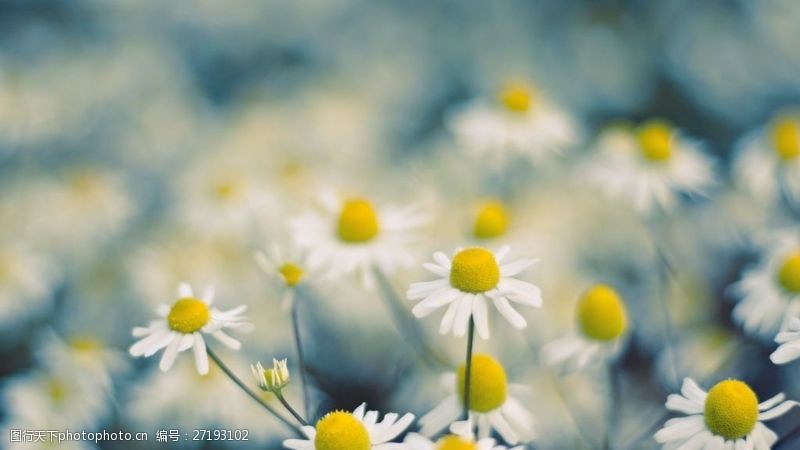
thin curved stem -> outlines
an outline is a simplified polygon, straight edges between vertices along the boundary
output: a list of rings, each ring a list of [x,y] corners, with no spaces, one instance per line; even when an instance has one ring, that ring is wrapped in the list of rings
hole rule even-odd
[[[283,406],[294,416],[296,420],[304,426],[308,426],[308,422],[292,407],[284,397],[280,390],[275,390],[274,393]]]
[[[294,294],[293,288],[290,292],[291,298],[291,315],[293,332],[298,362],[298,366],[300,374],[301,387],[303,400],[303,409],[306,416],[310,416],[309,397],[307,387],[305,360],[300,331],[299,314],[296,298]]]
[[[253,391],[238,377],[231,370],[217,355],[209,346],[206,350],[208,355],[223,372],[243,391],[273,416],[297,433],[302,434],[300,429],[280,414],[270,405]]]
[[[475,327],[474,320],[470,317],[467,339],[467,345],[465,367],[463,401],[463,411],[462,413],[464,421],[469,419],[469,414],[471,378],[471,371],[474,336],[474,329]]]

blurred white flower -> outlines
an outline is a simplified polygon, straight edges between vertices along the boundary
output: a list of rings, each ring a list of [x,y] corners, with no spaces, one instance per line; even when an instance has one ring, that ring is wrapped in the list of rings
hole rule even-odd
[[[528,323],[511,305],[509,301],[538,308],[542,305],[541,291],[538,286],[513,278],[538,261],[528,258],[502,264],[510,249],[506,245],[494,253],[487,249],[476,247],[458,250],[452,260],[440,251],[433,254],[434,263],[425,263],[423,267],[442,278],[433,281],[412,283],[406,293],[409,300],[422,300],[414,306],[412,313],[418,318],[425,317],[442,307],[448,306],[441,323],[440,334],[447,334],[451,332],[456,336],[462,336],[466,333],[470,320],[473,319],[479,336],[485,339],[489,339],[489,326],[487,304],[490,299],[500,313],[517,329],[524,329]]]
[[[800,318],[794,317],[788,323],[787,329],[777,334],[775,338],[775,342],[780,344],[778,348],[770,355],[770,359],[776,364],[786,364],[800,357]]]
[[[696,143],[686,138],[676,129],[666,122],[652,119],[635,129],[626,124],[608,126],[599,136],[595,145],[595,153],[590,158],[585,170],[587,181],[598,188],[608,197],[625,201],[640,213],[649,214],[657,210],[668,211],[674,207],[681,194],[703,194],[714,182],[712,163],[700,150]]]
[[[469,420],[477,422],[479,440],[489,438],[492,428],[510,445],[534,439],[534,419],[520,401],[510,395],[509,390],[518,387],[508,384],[505,370],[501,364],[489,355],[477,354],[472,357],[470,377]],[[464,401],[463,397],[465,385],[465,366],[463,363],[456,373],[445,374],[442,378],[442,385],[452,393],[436,407],[420,419],[421,428],[420,433],[426,436],[433,436],[454,422],[461,416]]]
[[[790,319],[800,316],[800,234],[796,231],[782,231],[775,234],[764,246],[758,264],[745,270],[740,280],[731,286],[731,291],[738,299],[738,303],[733,310],[733,318],[750,334],[772,339],[778,331],[783,329]]]
[[[279,280],[282,285],[288,288],[293,288],[305,280],[308,276],[305,259],[299,250],[292,248],[287,251],[282,250],[277,244],[273,244],[269,253],[262,251],[258,251],[254,253],[254,258],[259,267],[263,270],[266,275]]]
[[[476,441],[473,431],[473,425],[471,421],[466,421],[454,422],[450,427],[451,433],[441,437],[435,441],[417,433],[409,433],[405,438],[403,443],[408,450],[506,450],[507,446],[497,445],[495,439],[488,437],[483,438]],[[510,450],[522,450],[525,446],[518,446]]]
[[[399,444],[388,443],[403,432],[410,425],[414,418],[413,414],[407,413],[399,419],[396,413],[387,413],[382,421],[378,421],[378,411],[366,411],[366,404],[361,404],[353,413],[338,411],[329,413],[320,419],[314,427],[306,426],[301,428],[307,439],[287,439],[283,443],[286,448],[297,450],[313,450],[321,448],[331,449],[366,450],[391,450],[403,447]]]
[[[0,244],[0,327],[13,329],[21,323],[25,323],[28,318],[42,312],[52,305],[54,285],[61,279],[61,274],[54,262],[38,252],[32,250],[23,245],[11,244]]]
[[[221,311],[215,308],[210,308],[214,295],[213,289],[208,289],[201,298],[195,297],[189,284],[180,283],[177,293],[178,300],[171,306],[163,304],[157,308],[157,312],[163,318],[151,321],[148,327],[134,327],[133,336],[141,339],[132,345],[130,350],[131,355],[149,357],[166,347],[159,366],[162,371],[170,370],[178,353],[193,348],[197,371],[202,375],[208,373],[209,367],[205,341],[202,334],[210,334],[222,343],[232,349],[238,350],[241,345],[239,341],[226,334],[224,329],[248,330],[253,328],[241,314],[247,309],[246,304],[228,311]]]
[[[745,135],[737,144],[736,153],[732,169],[734,182],[759,201],[775,204],[784,196],[788,200],[794,202],[800,201],[800,134],[800,115],[786,111],[776,114],[769,123]]]
[[[510,84],[502,89],[495,101],[476,100],[458,108],[449,115],[447,122],[449,128],[462,148],[477,157],[488,157],[506,159],[513,155],[519,155],[529,159],[535,163],[540,163],[576,143],[578,136],[577,126],[571,117],[531,87],[524,84]]]
[[[542,350],[542,357],[546,364],[555,365],[563,364],[579,370],[594,361],[607,359],[617,354],[621,346],[628,327],[627,311],[622,299],[614,289],[606,285],[597,284],[583,294],[577,306],[577,318],[579,330],[545,345]]]
[[[307,254],[307,264],[311,270],[320,272],[322,277],[332,279],[354,272],[358,273],[365,288],[372,289],[375,283],[373,270],[377,268],[387,274],[392,274],[400,267],[408,267],[414,262],[410,247],[416,238],[415,230],[425,222],[425,218],[414,206],[401,208],[386,206],[377,207],[369,200],[362,198],[341,199],[327,191],[322,197],[325,214],[308,213],[290,221],[294,243]]]
[[[36,357],[42,367],[46,367],[50,370],[73,374],[90,380],[110,392],[113,387],[113,380],[129,369],[129,363],[123,352],[107,347],[99,340],[87,337],[74,337],[64,340],[49,330],[44,333],[36,350]]]
[[[680,394],[670,394],[665,405],[668,410],[688,415],[668,420],[662,429],[657,432],[653,438],[667,449],[684,448],[724,449],[745,448],[759,450],[769,450],[777,440],[778,436],[761,422],[780,417],[799,403],[792,401],[784,401],[784,394],[779,394],[760,404],[756,395],[748,385],[741,381],[730,379],[717,383],[706,393],[692,380],[686,377],[683,382]]]

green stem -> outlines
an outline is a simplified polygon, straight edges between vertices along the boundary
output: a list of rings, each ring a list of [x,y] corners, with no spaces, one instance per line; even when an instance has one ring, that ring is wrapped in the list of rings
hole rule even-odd
[[[207,354],[226,375],[244,392],[272,415],[294,431],[300,435],[302,435],[301,430],[280,414],[270,405],[263,399],[245,385],[243,381],[234,374],[231,370],[216,354],[211,348],[207,347]]]
[[[464,385],[463,400],[464,398],[463,407],[463,419],[468,421],[469,417],[471,372],[474,336],[474,321],[470,316],[467,338],[467,345],[465,367]]]
[[[280,390],[275,390],[274,393],[283,406],[294,416],[296,420],[304,426],[308,426],[308,422],[292,407],[284,397]]]
[[[309,397],[307,389],[307,384],[305,362],[304,352],[300,332],[299,314],[296,300],[293,289],[290,295],[292,295],[291,302],[291,313],[293,332],[299,368],[304,411],[307,416],[309,415]]]

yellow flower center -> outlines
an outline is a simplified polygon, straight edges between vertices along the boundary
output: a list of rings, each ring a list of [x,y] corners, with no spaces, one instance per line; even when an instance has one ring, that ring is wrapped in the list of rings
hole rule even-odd
[[[495,238],[503,235],[506,231],[508,223],[508,216],[501,202],[494,201],[484,204],[479,210],[475,221],[474,230],[475,237],[482,239]]]
[[[800,293],[800,251],[796,251],[787,257],[782,263],[777,274],[777,278],[780,285],[785,291],[792,294],[796,294]]]
[[[285,263],[278,269],[285,282],[289,287],[293,287],[297,285],[301,280],[304,274],[303,270],[297,265],[292,263]]]
[[[469,404],[469,410],[485,413],[495,410],[504,404],[507,394],[507,380],[505,371],[501,364],[487,354],[476,354],[472,358],[470,377]],[[463,363],[457,370],[457,393],[463,405],[464,400],[465,376],[466,367]]]
[[[65,398],[67,394],[67,390],[65,385],[61,381],[54,379],[49,381],[47,388],[50,397],[53,402],[57,403],[61,402]]]
[[[595,340],[608,341],[616,339],[624,333],[627,325],[627,316],[625,307],[617,292],[608,286],[600,284],[593,287],[584,294],[578,305],[577,312],[579,325],[584,335]]]
[[[705,422],[709,430],[714,434],[730,440],[738,439],[748,435],[755,425],[758,417],[758,401],[757,397],[747,384],[736,380],[725,380],[715,385],[709,392],[705,403],[704,414]]]
[[[454,287],[464,292],[473,293],[480,293],[488,291],[494,288],[497,284],[500,278],[500,271],[493,254],[488,250],[481,248],[468,248],[457,253],[453,259],[451,267],[450,278],[450,284]]]
[[[781,159],[786,161],[795,159],[800,153],[800,128],[795,117],[788,115],[782,115],[772,124],[771,135],[774,150]]]
[[[233,178],[219,180],[213,187],[214,194],[221,200],[231,200],[239,196],[243,190],[243,186],[241,182]]]
[[[509,111],[516,113],[523,113],[529,111],[531,107],[534,95],[534,94],[530,89],[523,85],[519,84],[511,84],[502,89],[499,95],[500,104]]]
[[[654,120],[646,123],[639,127],[636,133],[636,137],[643,156],[647,159],[654,162],[662,162],[667,160],[671,157],[672,151],[671,141],[672,141],[673,130],[671,126],[665,122]]]
[[[449,435],[441,438],[437,443],[436,450],[477,450],[477,445],[473,442],[454,435]]]
[[[338,226],[338,235],[342,241],[350,243],[361,243],[366,242],[374,238],[379,233],[379,224],[377,215],[373,206],[369,201],[362,199],[353,199],[345,202],[339,217]]]
[[[368,432],[362,423],[355,418],[352,414],[346,412],[338,411],[328,414],[318,421],[316,427],[316,435],[314,443],[315,450],[369,450],[371,446]]]
[[[171,329],[180,333],[187,334],[193,333],[203,328],[210,318],[210,312],[208,306],[201,300],[187,297],[178,300],[172,307],[167,317],[168,324]]]
[[[69,340],[69,344],[74,350],[79,351],[94,351],[102,349],[102,344],[96,340],[89,338],[76,338]]]

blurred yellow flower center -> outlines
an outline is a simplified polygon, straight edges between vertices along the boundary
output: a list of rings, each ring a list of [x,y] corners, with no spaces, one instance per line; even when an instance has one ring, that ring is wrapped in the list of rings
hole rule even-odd
[[[373,206],[369,201],[362,199],[353,199],[345,202],[339,217],[338,226],[338,235],[342,241],[350,243],[361,243],[366,242],[374,238],[379,233],[379,226],[377,214]]]
[[[70,347],[78,351],[93,351],[102,349],[102,344],[96,340],[88,338],[74,338],[69,341]]]
[[[208,306],[201,300],[194,298],[181,298],[172,307],[167,317],[168,325],[173,330],[185,334],[191,334],[203,328],[210,318],[210,312]]]
[[[779,269],[777,277],[780,285],[786,292],[793,294],[800,293],[800,250],[789,255],[782,263]]]
[[[234,179],[229,179],[225,180],[222,180],[215,184],[213,188],[214,189],[214,193],[219,199],[224,200],[230,200],[235,198],[239,196],[243,189],[241,182]]]
[[[774,150],[781,159],[786,161],[795,159],[800,153],[800,128],[794,116],[785,115],[777,119],[772,125],[771,136]]]
[[[505,371],[501,364],[487,354],[477,354],[472,357],[470,378],[469,405],[469,410],[485,413],[495,410],[504,404],[507,394],[507,380]],[[464,400],[465,376],[466,368],[463,363],[457,370],[457,393],[463,405]]]
[[[464,292],[475,293],[480,293],[488,291],[494,288],[497,284],[500,278],[500,271],[493,254],[488,250],[481,248],[468,248],[457,253],[453,259],[451,267],[450,278],[450,284],[454,287]]]
[[[477,445],[473,442],[454,435],[449,435],[441,438],[437,443],[436,450],[477,450]]]
[[[754,428],[758,417],[758,401],[757,397],[747,384],[736,380],[725,380],[715,385],[709,392],[705,403],[704,414],[705,422],[709,430],[714,434],[732,440],[744,437]]]
[[[51,379],[48,384],[48,393],[52,401],[57,403],[63,400],[67,394],[67,390],[65,386],[61,381],[55,379]]]
[[[475,222],[474,229],[474,236],[481,239],[495,238],[503,235],[506,231],[508,223],[508,216],[501,202],[494,201],[484,204],[478,212]]]
[[[627,316],[625,306],[616,291],[605,285],[596,285],[584,294],[578,305],[577,314],[580,327],[584,335],[595,340],[608,341],[616,339],[624,333],[627,325]]]
[[[499,97],[500,103],[509,111],[517,113],[523,113],[529,111],[534,97],[533,92],[529,89],[522,85],[516,84],[508,86],[501,90]]]
[[[318,421],[316,427],[316,436],[314,442],[314,446],[315,450],[369,450],[371,446],[368,432],[364,425],[351,414],[346,412],[337,411],[328,414]]]
[[[278,269],[285,282],[287,286],[293,287],[297,285],[301,280],[304,274],[303,270],[297,265],[292,263],[285,263]]]
[[[643,156],[650,161],[659,162],[668,160],[671,156],[672,152],[672,146],[671,144],[673,132],[672,128],[667,123],[660,121],[650,121],[639,127],[636,133],[636,137]]]

